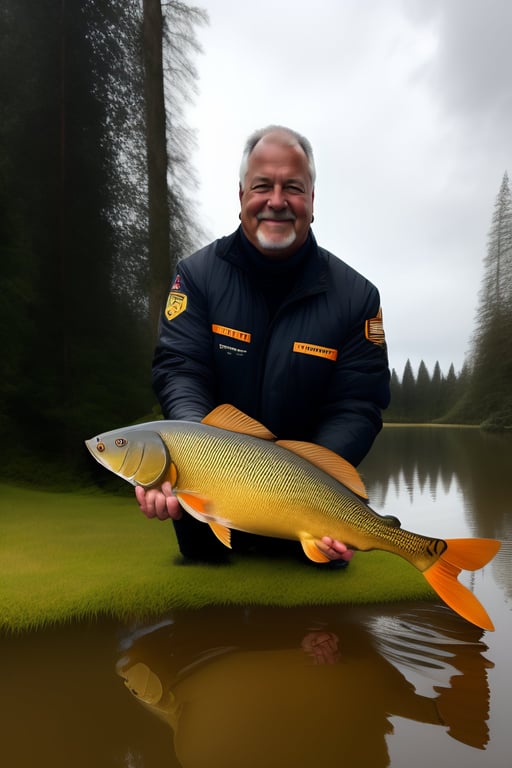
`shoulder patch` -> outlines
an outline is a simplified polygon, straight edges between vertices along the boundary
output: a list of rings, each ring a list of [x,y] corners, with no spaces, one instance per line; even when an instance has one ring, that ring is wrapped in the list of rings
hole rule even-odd
[[[183,293],[171,290],[168,297],[164,313],[166,318],[170,321],[174,319],[186,310],[187,306],[187,295]]]
[[[371,342],[378,345],[383,345],[386,343],[383,323],[382,309],[380,307],[377,316],[366,321],[365,326],[365,337]]]
[[[174,281],[171,288],[171,291],[180,291],[181,289],[181,278],[180,274],[177,274],[174,279]]]

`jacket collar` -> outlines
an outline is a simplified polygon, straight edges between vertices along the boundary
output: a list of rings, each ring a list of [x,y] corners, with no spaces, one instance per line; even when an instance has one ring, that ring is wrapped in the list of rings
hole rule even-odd
[[[311,241],[310,246],[310,251],[305,260],[301,277],[290,298],[297,298],[326,291],[328,287],[328,277],[327,252],[319,247],[311,229],[309,235]],[[240,226],[235,232],[216,241],[215,252],[218,257],[235,265],[247,272],[247,257],[244,253],[241,239],[243,235]]]

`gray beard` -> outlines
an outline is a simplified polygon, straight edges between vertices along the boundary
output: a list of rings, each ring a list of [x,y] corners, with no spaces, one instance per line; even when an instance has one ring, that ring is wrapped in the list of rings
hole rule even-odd
[[[277,251],[286,249],[293,245],[296,239],[296,233],[293,229],[287,237],[278,241],[267,239],[263,233],[257,230],[256,237],[260,246],[266,250],[270,250]]]

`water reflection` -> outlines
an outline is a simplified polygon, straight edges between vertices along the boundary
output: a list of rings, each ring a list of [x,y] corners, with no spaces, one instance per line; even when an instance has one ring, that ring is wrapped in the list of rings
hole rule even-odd
[[[0,763],[12,768],[201,768],[317,766],[327,762],[359,768],[425,768],[433,764],[471,768],[503,768],[510,764],[510,708],[511,700],[510,639],[512,632],[512,494],[509,480],[512,463],[512,436],[487,436],[473,429],[385,429],[362,467],[374,506],[384,514],[397,514],[408,528],[437,536],[481,535],[503,540],[502,548],[490,565],[473,575],[471,585],[496,622],[496,632],[485,634],[438,603],[290,609],[210,609],[193,612],[175,612],[156,626],[126,626],[104,621],[49,628],[23,636],[0,636]]]
[[[423,533],[445,538],[467,535],[499,539],[503,544],[491,565],[496,579],[504,589],[508,597],[512,597],[512,571],[510,564],[512,541],[512,488],[509,481],[512,462],[512,434],[488,434],[477,429],[452,427],[398,428],[388,427],[380,434],[374,449],[364,461],[361,468],[367,484],[373,506],[380,512],[398,515],[404,527],[415,530],[414,525]],[[461,506],[464,517],[461,521]]]
[[[452,738],[476,749],[483,749],[488,741],[489,693],[486,670],[493,665],[483,656],[488,647],[482,642],[482,631],[469,625],[443,606],[399,606],[375,609],[319,608],[317,621],[314,608],[274,609],[205,609],[191,613],[174,613],[171,619],[153,628],[136,628],[124,638],[117,670],[134,698],[171,726],[175,754],[182,768],[204,768],[309,766],[328,762],[379,768],[389,765],[387,738],[392,733],[394,716],[444,728]]]

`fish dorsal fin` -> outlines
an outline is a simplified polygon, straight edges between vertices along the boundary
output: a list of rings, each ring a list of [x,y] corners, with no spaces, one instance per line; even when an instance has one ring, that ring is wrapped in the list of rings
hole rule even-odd
[[[202,423],[229,431],[236,432],[267,440],[275,440],[275,436],[265,427],[257,421],[242,412],[231,405],[225,404],[217,407],[202,419]]]
[[[312,443],[298,441],[280,440],[276,443],[305,459],[337,480],[358,496],[364,499],[368,499],[368,495],[364,484],[358,472],[350,463],[329,449]]]

